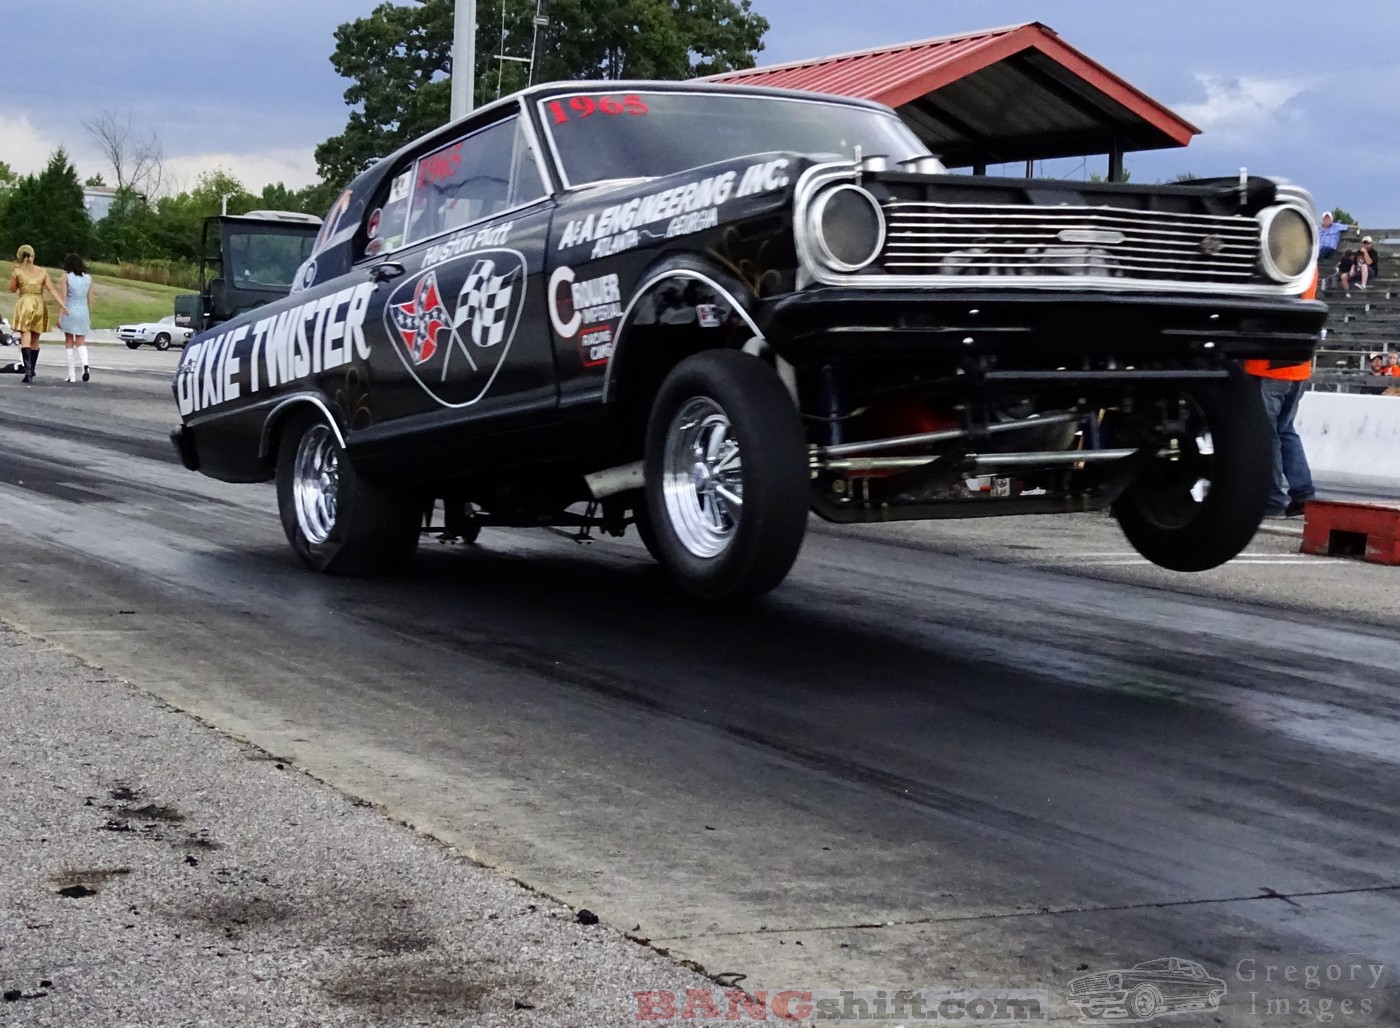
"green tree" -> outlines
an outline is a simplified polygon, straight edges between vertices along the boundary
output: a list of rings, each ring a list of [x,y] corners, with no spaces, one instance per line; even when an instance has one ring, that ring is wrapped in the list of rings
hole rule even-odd
[[[752,66],[769,23],[752,9],[752,0],[550,0],[548,25],[535,40],[535,0],[502,0],[501,17],[480,17],[477,28],[475,99],[480,104],[525,86],[529,65],[499,57],[530,58],[533,45],[536,59],[534,80],[645,78],[680,79]],[[405,4],[382,2],[370,15],[339,26],[331,64],[352,83],[344,97],[352,109],[345,130],[317,147],[316,158],[323,181],[338,189],[372,160],[390,153],[448,119],[450,108],[450,80],[454,0],[413,0]]]
[[[105,187],[106,184],[100,172],[85,179],[83,184],[87,187]]]
[[[257,198],[258,209],[269,210],[300,211],[298,192],[289,189],[281,182],[267,184]]]
[[[34,245],[40,264],[56,265],[70,252],[90,255],[93,241],[93,227],[83,203],[83,187],[64,150],[55,151],[45,168],[38,176],[27,176],[8,192],[3,219],[3,234],[0,238],[0,253],[13,253],[21,243]]]
[[[297,210],[318,216],[324,216],[328,211],[342,189],[342,184],[331,180],[324,180],[297,191],[295,195],[297,205],[289,209]]]
[[[228,214],[241,214],[258,207],[258,200],[235,178],[221,169],[202,173],[191,190],[161,199],[156,207],[157,217],[156,242],[161,252],[172,258],[183,260],[198,260],[204,219],[223,213],[226,200]]]
[[[1351,225],[1359,225],[1360,223],[1356,218],[1343,208],[1337,207],[1332,211],[1334,221],[1342,224]]]
[[[110,261],[143,261],[167,257],[160,245],[160,224],[156,213],[144,196],[130,186],[117,191],[108,215],[96,226],[95,256]]]
[[[341,186],[328,183],[318,183],[294,190],[280,182],[266,185],[257,199],[257,209],[289,211],[323,216],[337,197]]]

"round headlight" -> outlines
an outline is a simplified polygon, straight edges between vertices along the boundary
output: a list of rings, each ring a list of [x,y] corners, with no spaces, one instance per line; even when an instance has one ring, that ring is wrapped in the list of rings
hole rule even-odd
[[[852,272],[862,269],[876,259],[885,243],[885,219],[878,201],[865,189],[845,183],[823,192],[811,205],[808,223],[817,254],[823,262],[835,271]]]
[[[1314,262],[1316,238],[1311,220],[1294,206],[1276,206],[1263,211],[1260,216],[1262,227],[1262,259],[1265,273],[1279,282],[1290,282],[1307,272]]]

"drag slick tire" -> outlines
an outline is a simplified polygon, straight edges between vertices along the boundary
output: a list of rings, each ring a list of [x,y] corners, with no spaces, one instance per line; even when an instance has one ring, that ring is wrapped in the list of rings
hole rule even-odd
[[[326,573],[355,576],[381,575],[398,570],[412,557],[419,540],[420,510],[412,499],[364,481],[352,468],[333,428],[319,414],[308,412],[292,415],[281,434],[277,456],[276,481],[279,512],[284,531],[295,553],[309,566]]]
[[[794,563],[805,533],[810,491],[806,440],[795,404],[773,369],[756,357],[733,351],[713,350],[687,357],[666,375],[652,407],[646,433],[645,458],[646,506],[644,540],[673,579],[685,591],[707,599],[744,599],[760,595],[779,585]]]
[[[1114,513],[1127,540],[1142,556],[1162,567],[1183,572],[1207,571],[1234,558],[1249,544],[1263,519],[1271,486],[1273,443],[1257,382],[1237,366],[1231,366],[1229,377],[1193,384],[1183,391],[1179,407],[1185,430],[1180,434],[1178,459],[1158,458],[1149,463],[1114,504]]]

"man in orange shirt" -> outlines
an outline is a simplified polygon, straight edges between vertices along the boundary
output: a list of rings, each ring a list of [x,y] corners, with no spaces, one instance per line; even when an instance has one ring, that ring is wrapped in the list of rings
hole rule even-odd
[[[1257,377],[1273,438],[1273,484],[1265,516],[1272,518],[1291,517],[1303,514],[1307,500],[1315,498],[1316,494],[1304,448],[1294,426],[1297,410],[1312,369],[1311,361],[1293,365],[1261,360],[1246,360],[1243,365],[1246,372]],[[1318,279],[1315,274],[1312,286],[1302,295],[1304,299],[1315,299]]]

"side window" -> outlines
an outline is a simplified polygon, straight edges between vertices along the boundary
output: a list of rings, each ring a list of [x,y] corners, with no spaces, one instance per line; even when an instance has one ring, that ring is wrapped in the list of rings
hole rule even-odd
[[[413,169],[409,168],[394,177],[391,183],[389,193],[383,207],[371,213],[367,231],[370,242],[369,252],[398,249],[404,242],[412,188]]]
[[[406,239],[410,243],[444,231],[448,231],[543,197],[545,193],[532,150],[518,118],[513,117],[486,127],[418,159],[413,170]]]

